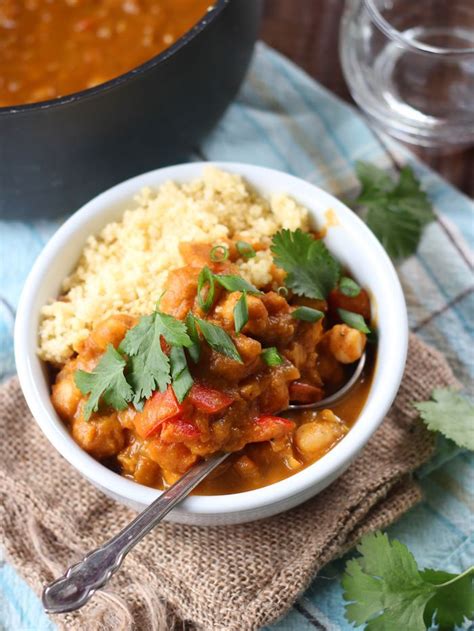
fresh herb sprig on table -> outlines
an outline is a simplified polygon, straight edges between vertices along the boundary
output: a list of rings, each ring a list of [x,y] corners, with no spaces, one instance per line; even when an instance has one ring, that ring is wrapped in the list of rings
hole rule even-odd
[[[474,593],[473,589],[474,565],[459,575],[431,569],[419,570],[414,557],[405,545],[396,540],[390,541],[387,535],[380,532],[365,536],[357,547],[360,557],[348,561],[342,581],[344,599],[350,603],[346,605],[346,618],[357,626],[365,624],[367,631],[424,631],[434,623],[438,625],[441,631],[449,631],[463,622],[464,618],[471,619],[474,614]]]
[[[453,390],[448,388],[438,388],[433,391],[432,396],[432,400],[423,402],[417,402],[413,404],[420,414],[420,416],[430,430],[439,432],[449,439],[454,441],[459,446],[474,451],[474,405],[467,399]]]
[[[424,227],[435,218],[428,196],[422,189],[419,181],[410,167],[406,166],[401,169],[397,183],[384,171],[369,163],[358,161],[356,165],[356,172],[361,184],[361,190],[357,198],[353,200],[352,205],[363,209],[362,217],[380,241],[390,256],[397,260],[405,258],[415,253],[419,244]]]

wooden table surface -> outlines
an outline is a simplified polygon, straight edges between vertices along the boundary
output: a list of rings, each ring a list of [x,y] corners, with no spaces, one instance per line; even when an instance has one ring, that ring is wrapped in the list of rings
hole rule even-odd
[[[337,43],[339,23],[345,0],[266,0],[261,33],[261,39],[291,59],[323,85],[347,101],[353,102],[343,77],[337,53]],[[454,154],[446,155],[436,155],[427,150],[410,148],[423,160],[453,184],[471,197],[474,197],[474,147]]]

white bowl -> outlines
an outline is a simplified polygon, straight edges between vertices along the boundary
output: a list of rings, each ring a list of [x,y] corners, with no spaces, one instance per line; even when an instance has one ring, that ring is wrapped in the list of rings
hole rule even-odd
[[[373,234],[355,214],[334,197],[301,179],[270,169],[244,164],[222,162],[215,166],[243,175],[260,193],[286,192],[310,210],[315,226],[325,225],[327,210],[332,209],[338,223],[329,228],[325,241],[330,250],[369,292],[379,336],[378,353],[373,382],[367,401],[356,423],[346,437],[320,460],[293,476],[269,486],[244,493],[218,496],[190,496],[169,514],[170,521],[202,525],[226,524],[246,522],[270,516],[298,505],[324,489],[348,467],[378,427],[392,403],[399,387],[405,365],[408,337],[406,306],[399,281],[391,261]],[[112,498],[138,510],[143,509],[159,496],[160,492],[127,479],[111,471],[91,457],[76,444],[57,415],[50,401],[50,389],[44,365],[36,355],[39,316],[41,307],[50,299],[57,297],[63,279],[75,266],[87,237],[97,232],[110,221],[117,220],[126,208],[133,206],[132,197],[144,186],[155,187],[168,180],[184,182],[201,175],[205,163],[190,163],[156,170],[128,180],[99,195],[75,213],[53,236],[36,261],[26,282],[19,305],[15,329],[15,357],[20,383],[31,412],[44,433],[58,452],[87,479]]]

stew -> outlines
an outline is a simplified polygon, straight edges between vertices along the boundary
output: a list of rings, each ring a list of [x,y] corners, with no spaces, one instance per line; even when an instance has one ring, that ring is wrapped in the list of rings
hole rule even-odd
[[[47,100],[95,86],[122,74],[143,63],[170,46],[196,23],[212,4],[212,0],[0,0],[0,107]]]
[[[94,457],[121,474],[149,487],[163,488],[173,483],[198,460],[219,451],[235,452],[196,492],[203,494],[224,494],[251,490],[288,477],[320,458],[345,436],[363,408],[370,386],[374,357],[368,346],[363,322],[370,319],[369,295],[348,277],[343,278],[352,290],[344,292],[342,282],[329,293],[326,300],[304,298],[289,291],[257,290],[240,277],[234,261],[239,256],[233,243],[226,244],[226,257],[216,256],[216,246],[200,243],[182,243],[181,253],[186,265],[170,272],[155,315],[140,319],[119,313],[97,324],[76,355],[58,373],[52,388],[52,403],[69,427],[75,441]],[[345,399],[328,409],[280,415],[290,402],[303,403],[319,401],[345,384],[356,362],[367,348],[368,362],[363,377]],[[139,402],[133,401],[119,363],[128,355],[136,360],[124,371],[129,383],[144,394],[150,373],[160,382],[156,356],[171,364],[172,384],[164,381]],[[123,390],[102,388],[102,398],[92,405],[94,379],[98,380],[106,367],[105,356],[119,369],[114,384],[120,383]],[[343,322],[341,316],[349,312],[358,329]],[[185,347],[178,350],[178,338]],[[153,356],[148,352],[155,343]]]

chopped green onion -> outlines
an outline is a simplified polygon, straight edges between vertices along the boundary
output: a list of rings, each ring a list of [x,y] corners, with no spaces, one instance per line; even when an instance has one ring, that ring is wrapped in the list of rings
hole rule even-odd
[[[252,258],[256,256],[255,250],[251,244],[247,242],[238,240],[236,243],[236,248],[239,253],[244,259],[248,259]]]
[[[211,261],[216,262],[222,262],[228,259],[229,255],[229,248],[223,245],[216,245],[211,249],[210,253],[210,257]]]
[[[243,362],[241,357],[231,338],[224,329],[205,320],[199,318],[195,318],[200,327],[201,333],[211,348],[217,352],[226,356],[242,364]]]
[[[202,269],[199,275],[198,280],[197,297],[199,305],[204,312],[208,312],[212,306],[214,300],[215,288],[214,275],[206,265]],[[203,289],[206,293],[205,298],[203,295]],[[207,291],[205,290],[207,285]]]
[[[351,297],[355,297],[359,295],[361,291],[360,286],[352,279],[348,277],[342,277],[339,284],[339,288],[342,293],[346,296]]]
[[[302,306],[295,309],[291,314],[293,318],[312,323],[319,321],[320,319],[324,317],[324,312],[305,306]]]
[[[371,332],[364,319],[360,314],[345,310],[346,309],[339,308],[337,310],[342,321],[349,326],[362,332],[368,334]]]
[[[245,291],[249,293],[256,294],[260,294],[263,292],[260,291],[250,283],[243,278],[237,275],[224,275],[214,274],[214,279],[228,291]]]
[[[247,297],[245,290],[239,299],[236,304],[233,311],[235,332],[238,334],[247,323],[249,318],[248,310]]]
[[[263,349],[261,355],[262,359],[268,366],[273,367],[278,366],[282,364],[284,360],[275,347],[268,347],[270,348]]]
[[[192,313],[190,311],[186,317],[185,321],[187,329],[188,334],[193,344],[187,348],[189,354],[194,363],[198,363],[200,356],[200,340],[196,325],[196,323]]]
[[[289,292],[288,288],[284,286],[280,286],[279,288],[278,286],[277,293],[280,295],[286,298],[289,294]]]

